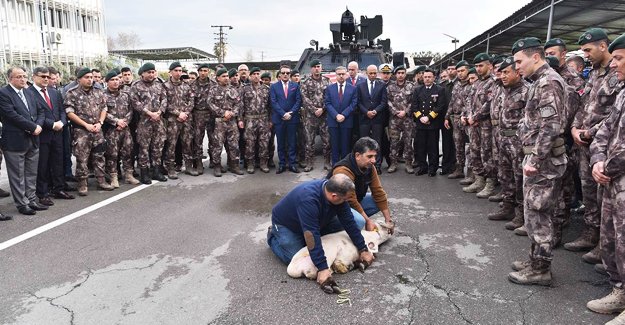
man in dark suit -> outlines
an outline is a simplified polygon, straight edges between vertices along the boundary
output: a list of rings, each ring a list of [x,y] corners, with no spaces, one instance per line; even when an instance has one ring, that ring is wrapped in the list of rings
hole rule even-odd
[[[325,100],[325,106],[327,110],[327,123],[329,130],[332,155],[332,163],[333,165],[346,156],[350,151],[351,137],[354,117],[353,114],[357,107],[357,92],[356,88],[346,81],[346,69],[340,66],[335,69],[336,75],[336,83],[328,86],[326,89]]]
[[[63,128],[67,123],[66,115],[61,97],[57,91],[49,86],[50,74],[49,68],[41,67],[36,67],[33,71],[33,85],[26,90],[33,95],[34,99],[46,108],[44,111],[45,117],[42,132],[39,137],[39,157],[37,177],[36,194],[39,199],[39,203],[50,207],[54,204],[50,197],[50,194],[55,197],[61,199],[74,199],[74,197],[64,191],[65,184],[63,166]]]
[[[456,159],[455,146],[453,138],[453,129],[448,129],[442,126],[441,130],[442,150],[441,172],[439,174],[444,175],[452,173],[456,168]],[[446,70],[448,77],[449,78],[440,84],[445,90],[445,98],[446,103],[443,115],[446,115],[449,104],[451,100],[451,95],[453,88],[457,83],[457,74],[455,64],[453,60],[448,63]]]
[[[411,111],[416,122],[416,131],[414,141],[415,159],[417,163],[417,168],[416,172],[417,176],[428,173],[430,177],[434,177],[439,166],[439,148],[440,130],[443,124],[444,114],[446,108],[445,89],[439,85],[434,84],[434,71],[427,68],[423,75],[424,85],[415,89],[412,100]]]
[[[0,88],[0,118],[3,124],[0,146],[3,150],[7,168],[7,172],[13,197],[19,212],[25,215],[34,215],[37,210],[45,210],[49,207],[37,203],[35,191],[39,153],[39,136],[42,131],[42,126],[44,122],[44,107],[36,100],[31,92],[25,91],[27,80],[25,70],[21,68],[10,68],[7,73],[9,81],[7,86]]]
[[[367,82],[358,84],[358,106],[360,115],[359,119],[360,137],[372,137],[377,143],[381,143],[385,125],[387,119],[386,115],[387,109],[387,95],[385,83],[377,78],[378,71],[376,65],[371,65],[367,67]],[[376,157],[376,167],[379,175],[381,172],[382,154]]]
[[[359,72],[359,67],[357,61],[353,61],[348,64],[348,68],[347,71],[349,76],[347,77],[346,82],[351,84],[352,86],[356,87],[358,84],[366,82],[367,79],[360,75]]]
[[[300,121],[299,112],[301,104],[301,96],[298,84],[290,81],[290,75],[291,71],[289,67],[284,66],[280,68],[279,81],[273,84],[270,88],[270,95],[272,107],[272,122],[276,131],[278,146],[279,167],[276,171],[276,175],[286,171],[287,157],[287,146],[288,148],[288,158],[289,170],[295,173],[299,173],[296,161],[296,148],[297,140],[296,136],[298,125]]]

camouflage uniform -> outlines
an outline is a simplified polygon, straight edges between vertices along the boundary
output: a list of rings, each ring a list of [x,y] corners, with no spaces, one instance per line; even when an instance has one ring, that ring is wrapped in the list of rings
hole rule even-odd
[[[324,94],[329,82],[328,78],[322,76],[319,80],[315,80],[312,76],[301,82],[302,111],[300,110],[302,117],[302,123],[304,126],[306,142],[305,149],[305,158],[307,167],[313,167],[314,157],[314,142],[317,130],[319,132],[323,145],[323,153],[324,161],[329,161],[330,157],[330,140],[329,131],[327,125],[327,113],[325,108],[321,116],[317,117],[315,114],[316,108],[324,108]],[[306,116],[304,119],[304,113]]]
[[[86,179],[89,173],[88,162],[91,155],[95,176],[99,178],[104,176],[106,143],[102,132],[92,133],[74,123],[72,149],[73,147],[73,153],[76,158],[76,171],[75,176],[79,179]],[[95,124],[99,122],[101,112],[107,110],[106,99],[104,92],[100,89],[95,88],[85,91],[81,86],[77,86],[67,91],[64,101],[65,110],[67,114],[73,113],[87,123],[91,124]]]
[[[215,118],[215,129],[211,138],[211,158],[217,168],[221,165],[221,157],[222,147],[226,145],[227,156],[230,164],[236,164],[238,167],[239,159],[239,148],[238,144],[239,134],[237,123],[237,118],[241,103],[240,94],[238,90],[228,86],[217,85],[211,88],[208,97],[208,101],[212,114]],[[224,117],[225,111],[230,111],[235,115],[227,121]]]
[[[134,144],[132,136],[128,126],[120,130],[116,128],[119,120],[124,120],[127,124],[132,120],[133,112],[130,106],[130,99],[128,91],[120,91],[112,92],[107,88],[104,93],[106,98],[107,114],[105,121],[106,125],[104,135],[107,142],[107,147],[105,155],[106,159],[106,172],[110,174],[117,174],[117,168],[118,160],[121,160],[122,165],[124,172],[133,171],[132,154]]]
[[[391,164],[396,164],[399,159],[400,150],[400,146],[403,142],[403,157],[407,166],[411,166],[414,158],[414,149],[412,143],[415,130],[415,123],[411,115],[410,106],[411,108],[412,94],[415,84],[406,80],[402,86],[398,85],[397,81],[390,81],[387,87],[388,106],[390,114],[389,128],[390,142],[390,156]],[[398,115],[400,111],[404,111],[406,115],[401,119]]]
[[[247,163],[248,169],[254,166],[255,153],[256,143],[258,143],[258,156],[263,167],[267,166],[268,156],[268,145],[271,134],[270,125],[270,120],[271,108],[269,98],[269,87],[261,84],[254,85],[251,83],[242,87],[242,98],[243,104],[239,113],[238,120],[244,122],[245,154],[245,159]]]
[[[163,148],[166,137],[166,129],[164,119],[162,114],[158,121],[154,121],[144,112],[158,112],[165,113],[167,106],[167,97],[165,89],[160,81],[156,80],[149,82],[140,80],[133,84],[130,90],[130,96],[131,104],[135,112],[140,115],[137,128],[137,142],[139,143],[138,164],[141,169],[150,168],[150,157],[152,166],[156,167],[160,165],[162,156]]]
[[[165,165],[166,169],[170,172],[175,171],[175,150],[178,139],[180,137],[183,160],[188,167],[191,163],[193,158],[193,152],[192,147],[194,134],[192,112],[194,104],[193,93],[189,84],[181,80],[176,82],[170,78],[164,85],[167,98],[167,106],[166,110],[167,122],[167,151]],[[183,122],[178,121],[178,116],[182,113],[188,114],[187,120]]]
[[[192,112],[192,120],[194,133],[193,152],[193,158],[196,159],[196,165],[199,161],[200,165],[203,154],[203,150],[204,136],[207,132],[209,140],[212,135],[214,128],[214,117],[211,119],[211,112],[208,103],[208,95],[211,88],[216,87],[216,82],[212,79],[209,78],[204,82],[197,78],[194,82],[190,84],[194,100],[194,106]],[[208,151],[210,154],[210,145]]]
[[[621,90],[616,99],[615,109],[600,126],[594,136],[594,140],[590,146],[590,151],[592,155],[590,162],[593,166],[596,162],[604,162],[604,174],[612,179],[607,185],[603,185],[603,195],[600,238],[601,255],[612,284],[620,287],[625,281],[625,233],[625,113],[625,90]]]
[[[539,173],[533,176],[523,176],[523,187],[525,224],[531,243],[530,258],[532,262],[532,268],[541,271],[549,269],[552,258],[552,253],[554,230],[557,226],[553,224],[552,219],[556,201],[560,194],[562,177],[566,168],[567,159],[562,136],[562,117],[564,113],[566,95],[564,82],[560,76],[545,63],[529,77],[533,82],[529,88],[524,118],[520,122],[518,132],[525,156],[523,166],[528,165],[537,169]]]
[[[467,117],[472,117],[479,125],[469,127],[470,147],[473,172],[477,175],[488,178],[493,178],[492,153],[492,127],[490,119],[490,105],[493,97],[494,83],[495,81],[493,75],[489,75],[484,78],[481,78],[474,83],[474,92],[472,100],[472,106]]]
[[[465,137],[467,136],[466,126],[463,125],[461,121],[461,117],[467,103],[467,99],[470,94],[471,86],[468,80],[462,81],[458,80],[452,91],[450,102],[445,118],[445,119],[449,120],[453,130],[453,137],[455,146],[456,158],[457,163],[460,169],[463,170],[466,162]]]
[[[503,101],[506,91],[501,80],[497,79],[493,86],[493,98],[491,102],[490,109],[490,116],[492,128],[492,137],[491,141],[492,149],[492,161],[493,175],[495,175],[499,178],[499,168],[500,134],[500,126],[499,128],[500,121],[499,119],[501,110],[505,108],[502,107]]]

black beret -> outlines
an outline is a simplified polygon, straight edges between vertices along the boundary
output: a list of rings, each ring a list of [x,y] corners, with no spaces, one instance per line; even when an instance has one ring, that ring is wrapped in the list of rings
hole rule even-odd
[[[557,46],[564,46],[566,49],[566,44],[562,39],[558,38],[554,38],[549,40],[545,43],[544,48],[545,50],[552,47]]]
[[[477,74],[477,72],[475,68],[473,67],[468,70],[468,74]]]
[[[252,67],[250,70],[250,74],[257,72],[259,72],[262,70],[258,67]]]
[[[485,61],[491,61],[491,56],[486,53],[480,53],[476,55],[473,61],[474,65],[475,64]]]
[[[502,61],[500,66],[497,71],[501,72],[502,71],[506,68],[510,66],[514,65],[515,62],[513,57],[511,56],[509,57],[507,57]]]
[[[583,33],[580,37],[578,41],[578,45],[585,45],[585,44],[601,40],[604,40],[609,41],[608,36],[604,29],[598,28],[592,28],[587,31]]]
[[[260,78],[263,79],[267,78],[271,79],[271,74],[269,72],[265,72],[261,74]]]
[[[614,50],[622,49],[625,49],[625,34],[622,35],[618,37],[610,44],[608,49],[611,54]]]
[[[427,67],[423,65],[419,65],[421,66],[417,66],[415,70],[416,73],[423,72],[425,71]]]
[[[464,66],[465,67],[470,68],[470,64],[465,60],[462,60],[460,61],[455,65],[456,69],[457,69]]]
[[[314,59],[310,62],[309,66],[312,67],[319,65],[321,65],[321,64],[320,60],[316,59]]]
[[[141,74],[144,72],[154,70],[156,70],[155,66],[153,63],[149,62],[145,63],[144,63],[139,70],[139,72],[137,73]]]
[[[393,74],[395,74],[399,71],[401,70],[406,71],[406,69],[404,65],[400,65],[396,67],[393,70]]]
[[[224,68],[221,68],[216,71],[215,76],[218,77],[224,74],[227,74],[228,72],[228,70]]]
[[[91,69],[87,67],[82,67],[84,68],[79,69],[76,74],[76,77],[79,79],[86,75],[86,74],[91,73]]]
[[[228,75],[231,78],[238,74],[237,69],[233,68],[227,71]]]
[[[179,67],[182,67],[180,63],[181,62],[175,61],[171,63],[169,67],[169,71],[171,71]]]
[[[112,69],[106,74],[105,78],[105,82],[107,82],[114,77],[115,77],[119,75],[119,71],[116,69]]]
[[[298,75],[301,73],[296,69],[292,69],[294,70],[291,70],[291,76]]]
[[[560,65],[558,58],[553,56],[548,56],[545,58],[550,67],[554,68],[558,68]]]
[[[203,68],[210,69],[209,64],[207,63],[202,63],[202,64],[198,66],[198,70],[203,69]]]
[[[523,38],[518,40],[513,44],[512,49],[512,53],[513,55],[519,51],[530,48],[539,47],[541,47],[541,42],[538,38],[534,37],[526,37],[528,38]]]

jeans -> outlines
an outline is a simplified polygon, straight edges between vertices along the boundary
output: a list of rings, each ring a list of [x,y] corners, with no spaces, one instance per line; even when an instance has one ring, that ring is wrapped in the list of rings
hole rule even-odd
[[[371,193],[367,193],[363,199],[360,203],[366,215],[370,217],[380,211],[372,197]],[[357,225],[360,229],[364,229],[365,223],[364,217],[356,210],[352,208],[351,210]]]

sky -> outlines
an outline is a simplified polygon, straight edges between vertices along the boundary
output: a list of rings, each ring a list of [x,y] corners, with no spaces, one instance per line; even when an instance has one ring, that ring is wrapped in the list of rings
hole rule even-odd
[[[508,17],[531,1],[527,0],[484,0],[477,2],[458,0],[418,1],[379,1],[359,0],[333,1],[329,0],[301,1],[270,0],[266,1],[215,0],[181,0],[174,2],[170,0],[132,1],[126,0],[103,0],[107,35],[114,37],[120,32],[135,32],[142,42],[139,49],[193,46],[212,54],[217,30],[210,25],[230,25],[234,28],[228,31],[226,63],[244,61],[250,52],[254,60],[263,61],[298,60],[303,50],[308,47],[311,39],[318,40],[321,47],[326,47],[333,40],[328,24],[339,21],[347,6],[359,22],[361,14],[370,18],[378,15],[383,15],[383,32],[380,39],[390,38],[393,51],[413,52],[428,51],[448,53],[454,50],[452,39],[442,34],[449,34],[460,40],[461,45]]]

